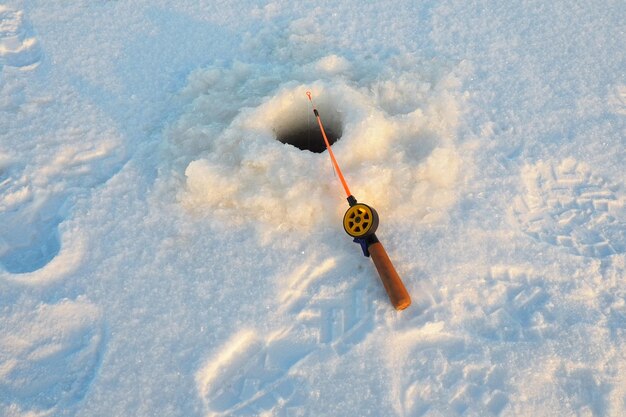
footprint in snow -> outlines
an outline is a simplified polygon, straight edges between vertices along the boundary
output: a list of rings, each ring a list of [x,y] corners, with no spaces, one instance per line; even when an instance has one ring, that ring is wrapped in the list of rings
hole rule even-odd
[[[55,304],[41,304],[24,312],[20,312],[0,317],[0,415],[9,415],[17,410],[35,415],[39,413],[53,413],[57,410],[64,409],[81,400],[86,393],[97,371],[102,354],[104,338],[99,310],[92,304],[79,298],[77,301],[65,300]]]
[[[63,204],[63,199],[51,195],[43,190],[35,190],[27,183],[13,176],[11,172],[0,172],[0,266],[10,273],[27,273],[35,271],[46,265],[60,252],[60,239],[57,227],[63,218],[58,214]]]
[[[34,35],[29,23],[24,17],[23,11],[12,9],[4,5],[0,5],[0,64],[21,69],[31,69],[36,67],[41,60],[42,53],[38,41]]]
[[[102,130],[96,127],[78,128],[69,127],[55,132],[44,146],[26,150],[19,158],[0,149],[0,277],[27,282],[40,282],[54,279],[52,269],[57,270],[56,277],[67,271],[69,264],[75,264],[80,252],[75,249],[81,245],[68,234],[62,235],[60,228],[70,212],[72,203],[76,197],[90,192],[94,188],[104,183],[122,166],[125,155],[115,130]],[[47,278],[32,276],[62,255],[73,259],[57,261],[58,265],[46,272]],[[51,108],[42,110],[53,117],[57,115]],[[35,163],[25,163],[28,158]]]
[[[575,255],[601,258],[624,252],[626,248],[626,221],[625,198],[620,188],[593,174],[587,165],[570,158],[557,165],[543,162],[525,168],[522,173],[525,186],[525,194],[514,201],[513,214],[523,231],[536,240],[562,248]]]
[[[0,152],[0,271],[4,269],[11,274],[23,274],[35,271],[45,266],[59,253],[61,245],[58,229],[58,225],[63,219],[61,212],[65,200],[63,196],[56,195],[50,191],[33,187],[30,178],[24,171],[24,166]]]
[[[266,337],[261,337],[251,330],[241,331],[225,344],[199,371],[196,378],[198,390],[209,417],[230,416],[247,417],[258,416],[265,412],[275,416],[306,416],[305,401],[310,393],[305,380],[298,376],[298,367],[312,355],[321,352],[343,355],[364,339],[374,328],[374,315],[371,310],[373,285],[369,286],[363,283],[363,276],[335,281],[343,284],[335,285],[329,279],[336,268],[336,261],[332,259],[320,262],[312,259],[286,278],[281,296],[281,303],[287,311],[295,316],[294,322]],[[315,294],[312,298],[305,295]]]
[[[409,330],[393,340],[394,344],[411,346],[408,352],[395,360],[393,367],[403,370],[392,377],[394,388],[392,392],[400,393],[395,403],[397,415],[409,417],[444,416],[499,416],[509,403],[506,386],[506,371],[502,366],[480,362],[480,353],[467,344],[463,338],[444,331],[444,322],[431,322],[422,327]],[[395,350],[391,346],[389,351]]]
[[[480,304],[475,306],[472,327],[477,329],[478,335],[487,339],[506,342],[537,341],[555,336],[556,330],[554,322],[556,313],[551,297],[551,289],[547,280],[540,276],[538,277],[522,269],[506,267],[494,267],[489,275],[483,279],[483,283],[480,287],[480,293],[475,294],[475,299],[482,300]]]

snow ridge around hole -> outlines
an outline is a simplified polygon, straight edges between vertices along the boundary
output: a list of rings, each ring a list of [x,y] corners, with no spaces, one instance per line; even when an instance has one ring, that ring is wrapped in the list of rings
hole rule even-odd
[[[407,73],[395,83],[391,79],[374,81],[362,88],[345,79],[319,80],[307,84],[288,82],[268,90],[264,97],[236,96],[222,106],[233,111],[216,118],[215,105],[205,87],[215,79],[216,69],[212,68],[203,73],[194,73],[184,94],[195,96],[185,114],[164,133],[172,152],[189,161],[184,169],[185,187],[179,196],[182,205],[192,212],[219,220],[220,224],[240,224],[248,222],[267,232],[280,229],[307,230],[341,217],[345,197],[326,154],[317,154],[324,148],[309,145],[309,135],[314,139],[321,132],[311,129],[317,124],[305,92],[311,91],[326,130],[341,139],[334,143],[333,150],[356,198],[389,213],[385,218],[392,220],[393,215],[424,219],[437,219],[455,200],[454,188],[460,171],[460,158],[454,141],[463,97],[458,91],[459,83],[455,75],[444,75],[433,85],[429,84],[411,102],[405,98],[402,112],[388,112],[386,100],[392,94],[420,81],[419,74]],[[246,68],[247,77],[241,79],[241,91],[248,87],[255,70],[253,66]],[[231,71],[241,73],[241,63]],[[229,69],[219,69],[220,74],[229,74]],[[183,148],[193,142],[188,151]],[[226,101],[226,96],[215,97]]]

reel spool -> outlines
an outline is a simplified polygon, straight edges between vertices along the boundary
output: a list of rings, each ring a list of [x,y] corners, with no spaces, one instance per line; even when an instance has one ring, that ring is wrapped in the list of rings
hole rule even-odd
[[[352,205],[346,212],[343,219],[343,226],[347,234],[355,238],[363,238],[374,234],[377,229],[379,222],[379,216],[375,209],[365,204],[357,203]]]

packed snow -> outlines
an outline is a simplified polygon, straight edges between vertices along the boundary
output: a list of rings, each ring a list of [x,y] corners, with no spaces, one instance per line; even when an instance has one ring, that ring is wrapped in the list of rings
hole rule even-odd
[[[622,1],[328,1],[85,1],[65,2],[7,0],[0,4],[0,417],[87,416],[276,417],[331,416],[626,416],[626,4]],[[306,91],[310,91],[326,128],[339,139],[331,146],[355,197],[379,211],[379,236],[412,297],[412,306],[400,312],[393,309],[372,263],[342,230],[342,215],[349,205],[327,154],[298,148],[320,146],[321,139]]]

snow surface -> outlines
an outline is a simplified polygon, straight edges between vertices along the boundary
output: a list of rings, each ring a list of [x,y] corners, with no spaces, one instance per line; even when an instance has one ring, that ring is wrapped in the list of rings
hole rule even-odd
[[[626,151],[626,4],[622,1],[291,1],[86,1],[63,2],[7,0],[0,5],[0,416],[619,416],[626,415]],[[377,208],[382,221],[378,233],[413,298],[413,305],[403,312],[393,311],[372,264],[340,229],[346,202],[326,153],[305,152],[276,140],[286,133],[315,124],[305,92],[311,90],[325,124],[342,134],[333,149],[356,198]]]

